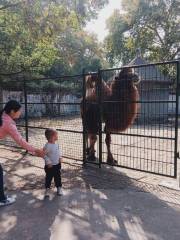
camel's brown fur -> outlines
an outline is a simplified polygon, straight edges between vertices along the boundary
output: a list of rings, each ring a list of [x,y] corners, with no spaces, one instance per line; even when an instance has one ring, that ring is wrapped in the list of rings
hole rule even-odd
[[[112,155],[110,151],[110,141],[111,143],[110,133],[115,133],[124,131],[132,125],[137,115],[138,107],[139,94],[135,84],[138,80],[138,76],[129,68],[124,68],[119,74],[111,83],[109,87],[103,80],[102,83],[102,118],[105,123],[106,137],[106,142],[108,149],[108,154],[110,159],[112,159]],[[87,100],[86,111],[82,115],[83,118],[85,114],[85,119],[86,129],[89,135],[90,141],[90,147],[94,153],[95,136],[98,132],[99,124],[99,120],[100,114],[99,107],[97,103],[98,96],[97,95],[97,87],[98,75],[88,75],[86,82],[87,91],[86,92],[86,102]]]
[[[138,105],[137,101],[139,100],[139,96],[138,91],[133,81],[134,80],[138,80],[133,78],[138,78],[136,74],[133,74],[131,69],[124,69],[124,70],[120,72],[119,76],[112,82],[111,87],[111,94],[107,99],[107,100],[104,104],[103,112],[104,116],[104,120],[106,125],[106,129],[110,132],[120,132],[124,131],[132,125],[137,115]]]

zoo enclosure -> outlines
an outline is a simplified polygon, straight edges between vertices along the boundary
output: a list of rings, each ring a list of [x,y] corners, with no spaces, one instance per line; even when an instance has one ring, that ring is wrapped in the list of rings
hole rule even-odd
[[[118,166],[171,177],[177,177],[178,139],[178,110],[179,104],[178,100],[179,94],[179,61],[171,61],[169,62],[124,67],[126,68],[131,67],[141,77],[141,82],[138,87],[140,98],[139,102],[140,106],[137,118],[133,126],[123,133],[112,133],[112,144],[111,142],[113,156],[118,161]],[[59,142],[62,147],[64,157],[86,163],[87,133],[84,123],[82,124],[80,107],[82,99],[83,112],[85,112],[87,101],[85,101],[86,91],[86,76],[89,74],[84,71],[81,75],[33,79],[20,76],[17,81],[9,80],[8,83],[1,81],[0,86],[1,95],[0,103],[1,107],[10,99],[15,99],[21,102],[24,110],[22,119],[18,123],[18,127],[29,142],[41,148],[45,142],[44,130],[49,127],[55,127],[59,133]],[[95,103],[99,108],[100,113],[103,112],[102,79],[106,81],[113,79],[123,68],[113,68],[113,69],[98,70],[99,81],[97,86],[98,94],[98,99]],[[105,140],[104,123],[101,115],[99,122],[98,140],[96,146],[97,161],[94,164],[100,165],[106,163],[106,159],[107,153],[104,138]],[[4,145],[17,147],[10,139],[0,142]],[[113,104],[117,104],[119,100],[110,102]],[[173,94],[173,99],[169,96]]]

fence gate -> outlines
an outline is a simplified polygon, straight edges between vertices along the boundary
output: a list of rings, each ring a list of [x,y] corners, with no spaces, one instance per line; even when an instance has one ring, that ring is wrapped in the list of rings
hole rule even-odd
[[[139,92],[138,109],[137,117],[133,125],[124,132],[114,131],[111,134],[111,150],[113,157],[116,161],[116,165],[122,167],[160,175],[172,177],[177,177],[178,138],[178,121],[179,95],[178,91],[179,87],[178,83],[179,75],[179,65],[178,61],[173,61],[169,62],[153,64],[139,65],[131,67],[135,73],[139,76],[141,82],[137,86]],[[98,97],[93,103],[95,111],[99,111],[99,119],[97,118],[97,114],[91,114],[91,118],[92,122],[96,121],[100,121],[98,134],[97,145],[95,148],[97,158],[95,163],[100,165],[107,162],[107,149],[105,141],[106,132],[105,131],[105,122],[109,113],[108,120],[114,122],[116,129],[116,117],[127,122],[126,115],[123,119],[122,115],[125,110],[120,108],[122,101],[129,101],[129,105],[132,103],[132,99],[128,99],[120,100],[117,96],[117,91],[122,93],[121,84],[116,84],[115,88],[111,93],[111,97],[107,98],[104,97],[104,81],[110,87],[112,81],[124,68],[114,69],[100,70],[98,74],[98,83],[96,87],[96,90]],[[89,107],[89,101],[87,101],[85,109]],[[87,161],[92,160],[87,157]],[[130,79],[126,79],[128,83]],[[125,96],[129,96],[127,93]],[[88,119],[90,116],[88,113]]]

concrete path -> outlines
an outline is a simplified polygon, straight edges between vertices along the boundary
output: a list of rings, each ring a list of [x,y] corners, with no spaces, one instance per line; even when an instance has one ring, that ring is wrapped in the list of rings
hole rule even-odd
[[[137,173],[131,178],[127,174],[116,169],[108,168],[99,169],[95,167],[82,168],[78,163],[70,162],[64,165],[63,176],[63,180],[65,195],[58,198],[53,190],[49,200],[44,200],[43,193],[43,185],[44,175],[42,166],[39,161],[27,155],[24,159],[20,153],[0,149],[1,153],[0,161],[4,163],[4,167],[7,171],[6,178],[7,185],[10,194],[15,194],[17,198],[16,204],[5,208],[0,208],[0,240],[105,240],[180,240],[180,192],[162,187],[157,184],[153,176],[147,175],[147,178]],[[143,183],[139,179],[145,179]]]
[[[161,200],[157,197],[149,193],[129,191],[125,190],[84,190],[74,189],[72,190],[66,190],[65,196],[59,197],[52,195],[49,200],[43,200],[42,191],[24,191],[17,194],[17,203],[6,208],[0,209],[0,239],[3,240],[86,240],[97,240],[95,239],[109,240],[180,240],[180,206],[172,205]]]

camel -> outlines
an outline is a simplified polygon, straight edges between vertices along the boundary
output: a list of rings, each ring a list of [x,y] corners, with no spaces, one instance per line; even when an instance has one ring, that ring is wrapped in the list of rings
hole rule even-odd
[[[138,75],[134,72],[132,68],[127,67],[122,69],[119,74],[112,80],[110,84],[106,84],[103,80],[101,85],[102,97],[101,96],[102,107],[101,112],[98,103],[98,93],[97,88],[98,80],[98,74],[90,73],[86,78],[86,89],[85,106],[85,110],[83,113],[82,103],[81,106],[81,114],[84,121],[86,132],[87,130],[88,137],[87,160],[90,161],[96,161],[95,150],[95,146],[99,129],[100,117],[105,124],[104,131],[106,135],[105,141],[107,148],[107,163],[111,165],[117,164],[117,161],[113,157],[111,150],[111,133],[118,133],[123,132],[131,126],[136,118],[138,111],[138,105],[139,95],[138,90],[136,86],[140,81]]]

